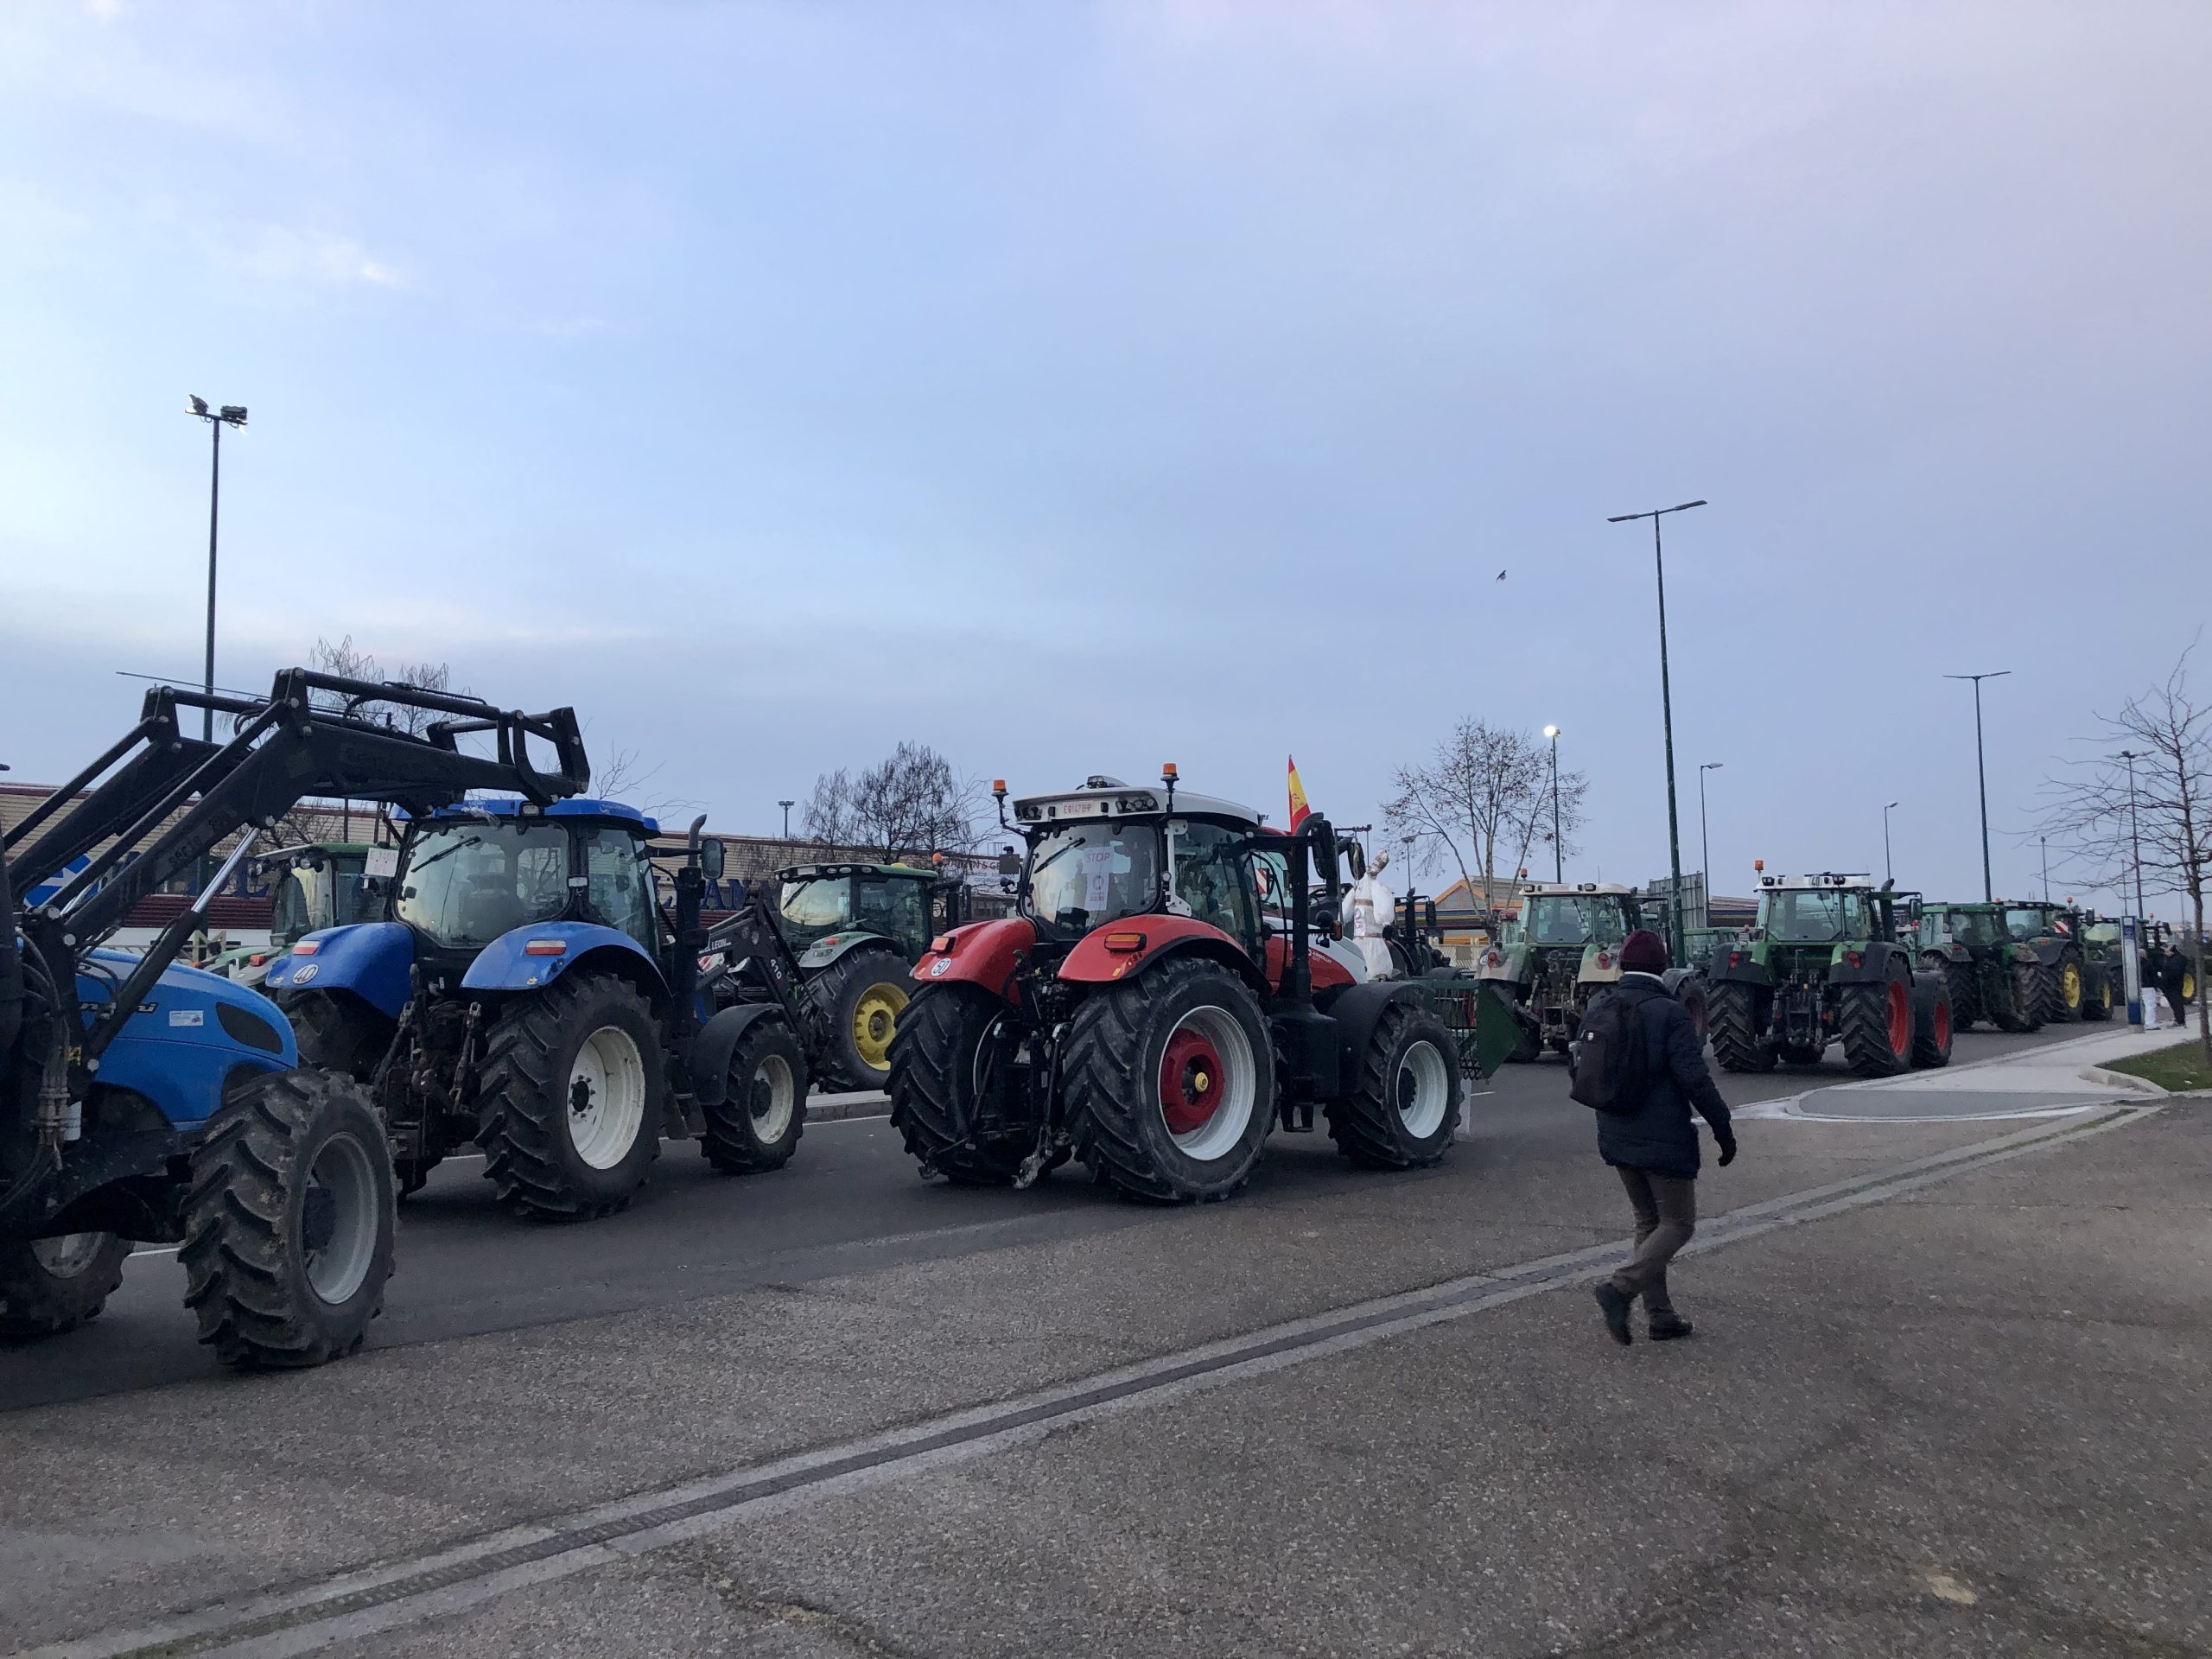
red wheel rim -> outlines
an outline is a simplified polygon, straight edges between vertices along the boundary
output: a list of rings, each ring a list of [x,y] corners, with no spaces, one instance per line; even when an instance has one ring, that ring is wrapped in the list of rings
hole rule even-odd
[[[1185,1027],[1172,1036],[1163,1056],[1160,1076],[1160,1091],[1163,1117],[1171,1133],[1185,1136],[1204,1126],[1213,1116],[1223,1097],[1224,1062],[1214,1045],[1199,1032]]]
[[[1890,1045],[1894,1054],[1904,1057],[1909,1051],[1911,1033],[1910,1007],[1907,988],[1901,981],[1891,981],[1888,988],[1888,1031]]]
[[[1948,998],[1939,995],[1936,1001],[1935,1020],[1936,1039],[1938,1049],[1946,1049],[1950,1046],[1952,1033],[1951,1008]]]

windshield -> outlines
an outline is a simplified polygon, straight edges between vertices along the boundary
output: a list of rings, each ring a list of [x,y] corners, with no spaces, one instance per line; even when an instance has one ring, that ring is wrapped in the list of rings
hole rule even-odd
[[[285,948],[320,925],[312,918],[308,895],[304,882],[305,872],[289,868],[279,874],[271,893],[270,938],[273,947]]]
[[[290,865],[276,874],[271,887],[271,943],[279,948],[288,946],[307,933],[327,928],[381,918],[381,893],[365,875],[362,855],[324,855],[320,867]]]
[[[1992,944],[1999,942],[1999,936],[1995,917],[1988,912],[1954,911],[1947,913],[1939,919],[1939,928],[1946,930],[1953,941],[1969,947]]]
[[[1827,889],[1770,890],[1760,895],[1758,924],[1769,938],[1783,942],[1826,943],[1871,938],[1873,932],[1862,894]]]
[[[1624,939],[1626,933],[1618,895],[1541,895],[1529,899],[1520,925],[1523,940],[1539,945],[1585,945],[1594,943],[1616,944]]]
[[[1031,846],[1024,913],[1046,925],[1080,931],[1120,917],[1150,911],[1159,896],[1157,823],[1117,824],[1096,823],[1065,828],[1040,836]]]
[[[394,915],[442,945],[480,947],[514,928],[560,916],[568,904],[568,834],[558,823],[505,821],[438,823],[421,832],[410,846],[400,876]]]
[[[2064,934],[2069,931],[2064,917],[2034,907],[2013,907],[2005,911],[2005,925],[2012,938],[2024,941],[2050,934]]]

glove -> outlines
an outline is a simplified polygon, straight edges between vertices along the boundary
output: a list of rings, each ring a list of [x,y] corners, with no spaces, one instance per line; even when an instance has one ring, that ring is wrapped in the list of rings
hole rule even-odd
[[[1715,1140],[1719,1150],[1719,1166],[1726,1167],[1736,1159],[1738,1148],[1737,1141],[1732,1130],[1724,1130],[1716,1133]]]

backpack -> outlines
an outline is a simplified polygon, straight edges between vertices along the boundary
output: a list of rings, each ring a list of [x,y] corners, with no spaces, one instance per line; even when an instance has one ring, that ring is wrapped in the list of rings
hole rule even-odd
[[[1593,1109],[1611,1115],[1634,1116],[1645,1103],[1645,1036],[1640,1014],[1648,997],[1626,995],[1618,988],[1597,998],[1585,1014],[1580,1031],[1570,1048],[1571,1098]]]

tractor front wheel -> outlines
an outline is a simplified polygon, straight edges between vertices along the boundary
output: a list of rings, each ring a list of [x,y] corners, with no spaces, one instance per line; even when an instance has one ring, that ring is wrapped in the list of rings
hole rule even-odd
[[[1413,1003],[1400,1001],[1385,1007],[1370,1039],[1352,1092],[1325,1105],[1329,1133],[1342,1154],[1353,1162],[1370,1168],[1405,1169],[1434,1165],[1448,1152],[1460,1117],[1462,1090],[1457,1046],[1447,1027]]]
[[[1096,1179],[1128,1197],[1160,1202],[1203,1202],[1226,1198],[1243,1184],[1257,1163],[1274,1118],[1275,1084],[1272,1050],[1256,999],[1240,978],[1222,965],[1199,957],[1165,961],[1133,981],[1096,989],[1077,1006],[1063,1048],[1063,1078],[1074,1149]]]
[[[702,1109],[706,1126],[700,1149],[715,1168],[726,1173],[750,1173],[778,1168],[791,1160],[804,1131],[807,1084],[806,1058],[791,1030],[770,1018],[757,1021],[737,1043],[729,1060],[722,1099]]]
[[[998,1029],[1008,1013],[1007,1003],[976,985],[924,985],[899,1019],[890,1055],[891,1122],[925,1173],[940,1173],[954,1185],[1003,1186],[1012,1184],[1035,1138],[1014,1134],[977,1138],[973,1129],[980,1111],[1000,1094]]]
[[[1841,990],[1839,1028],[1847,1065],[1860,1077],[1887,1077],[1905,1070],[1911,1061],[1914,1031],[1911,986],[1903,975],[1894,975],[1882,982],[1847,984]]]
[[[2037,977],[2041,1002],[2041,1016],[2044,1023],[2070,1023],[2082,1020],[2084,1000],[2084,982],[2080,959],[2069,950],[2056,963],[2038,969]]]
[[[1775,1048],[1761,1040],[1758,1029],[1756,1004],[1757,987],[1745,983],[1726,981],[1711,983],[1707,989],[1707,1020],[1713,1051],[1723,1069],[1732,1072],[1749,1073],[1771,1071],[1777,1061]]]
[[[830,1075],[845,1088],[855,1091],[884,1090],[889,1082],[890,1052],[899,1018],[914,994],[914,984],[904,960],[893,950],[870,948],[853,950],[824,972],[810,988],[824,1012],[830,1033]]]
[[[292,1027],[301,1062],[368,1083],[394,1038],[397,1022],[350,992],[290,991],[278,998],[278,1006]]]
[[[1955,1025],[1950,976],[1946,972],[1923,972],[1915,976],[1913,984],[1914,1028],[1910,1064],[1916,1068],[1929,1069],[1947,1065],[1951,1057]]]
[[[393,1263],[396,1217],[394,1179],[383,1126],[365,1090],[350,1079],[312,1069],[257,1074],[230,1091],[191,1157],[180,1260],[187,1273],[187,1304],[196,1314],[201,1338],[225,1363],[241,1367],[297,1368],[317,1365],[356,1351],[378,1312]]]
[[[1954,1030],[1967,1031],[1979,1015],[1974,970],[1971,963],[1953,962],[1940,952],[1930,952],[1921,958],[1923,971],[1944,973],[1948,982]]]
[[[0,1241],[0,1338],[19,1339],[48,1337],[70,1331],[97,1316],[122,1279],[123,1263],[131,1251],[130,1243],[110,1232],[83,1232],[48,1238]]]
[[[486,1150],[486,1173],[501,1202],[535,1219],[567,1221],[596,1218],[627,1205],[657,1156],[666,1091],[660,1039],[647,1003],[633,986],[618,977],[586,972],[562,978],[542,992],[513,1001],[491,1027],[482,1074],[477,1143]]]
[[[2040,970],[2031,962],[2014,961],[2006,966],[2010,1001],[2009,1010],[1998,1015],[1995,1021],[2000,1030],[2014,1033],[2026,1033],[2039,1029],[2044,1021],[2041,1006]]]

